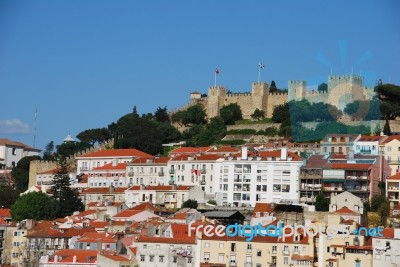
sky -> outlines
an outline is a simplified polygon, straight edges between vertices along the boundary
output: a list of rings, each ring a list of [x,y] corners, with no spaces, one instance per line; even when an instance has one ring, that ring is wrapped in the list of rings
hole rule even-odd
[[[157,108],[166,106],[170,110],[188,104],[190,91],[207,93],[208,87],[213,86],[215,68],[219,69],[217,84],[235,92],[251,91],[251,83],[257,81],[259,61],[266,66],[261,72],[260,80],[270,83],[273,79],[279,88],[287,88],[288,80],[306,80],[310,89],[327,80],[327,75],[354,74],[365,76],[365,85],[374,85],[378,78],[386,82],[400,85],[400,15],[400,2],[395,0],[379,1],[286,1],[123,1],[79,0],[65,1],[42,0],[38,1],[1,0],[0,8],[0,138],[8,138],[41,149],[52,140],[58,145],[70,132],[73,137],[87,129],[105,127],[131,111],[135,105],[139,113],[154,112]],[[36,131],[36,143],[32,142]]]

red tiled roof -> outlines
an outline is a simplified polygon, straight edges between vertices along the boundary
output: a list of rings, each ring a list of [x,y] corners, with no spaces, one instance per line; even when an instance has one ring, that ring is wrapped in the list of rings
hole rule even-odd
[[[134,210],[143,210],[141,211],[146,210],[157,211],[161,211],[161,210],[155,207],[150,203],[149,202],[146,202],[139,204],[129,209]]]
[[[148,158],[138,158],[133,160],[130,164],[146,164],[144,163],[151,164],[167,164],[169,159],[168,157],[152,157]]]
[[[129,258],[124,255],[117,254],[113,254],[104,253],[100,254],[100,255],[105,257],[113,261],[117,261],[122,262],[129,261]]]
[[[88,158],[89,157],[151,157],[153,156],[146,153],[136,149],[108,149],[106,150],[101,150],[84,154],[76,158],[84,157]]]
[[[87,210],[83,211],[73,216],[80,217],[84,217],[88,215],[95,214],[96,214],[96,210]]]
[[[94,243],[100,241],[103,243],[116,243],[116,242],[115,238],[111,235],[107,233],[90,232],[83,234],[77,241],[77,242],[86,243]]]
[[[141,212],[142,212],[141,210],[137,210],[127,209],[129,210],[125,210],[113,216],[113,218],[120,218],[120,217],[124,218],[128,218]]]
[[[228,146],[222,146],[218,148],[214,148],[208,151],[208,153],[234,153],[239,151],[240,150],[236,147]]]
[[[114,188],[114,191],[112,192],[110,192],[110,188],[108,187],[91,187],[93,188],[82,189],[84,190],[80,193],[83,194],[91,194],[96,193],[100,194],[111,193],[123,193],[129,188],[125,187],[122,187]]]
[[[274,209],[270,203],[256,203],[252,214],[252,217],[256,217],[256,213],[259,212],[260,212],[260,216],[264,216],[263,215],[264,212],[268,212],[269,214],[273,213]]]
[[[10,210],[11,209],[4,208],[0,208],[0,217],[11,217]]]
[[[364,164],[346,163],[332,163],[328,166],[332,169],[338,169],[355,170],[366,170],[370,168],[371,166],[371,164]]]
[[[399,140],[400,142],[400,135],[392,135],[387,138],[386,139],[383,143],[385,144],[390,142],[394,140]]]
[[[0,145],[11,146],[24,148],[25,150],[36,151],[42,151],[39,149],[33,148],[21,142],[15,141],[10,140],[5,138],[0,138]]]
[[[110,164],[107,164],[103,166],[97,167],[93,169],[94,171],[101,170],[126,170],[126,163],[119,163],[115,166],[113,166],[113,163],[108,163]]]
[[[32,230],[28,231],[28,233],[25,237],[32,238],[41,237],[62,238],[70,238],[74,236],[80,236],[87,232],[95,232],[95,228],[88,227],[80,229],[71,228],[63,229],[53,228],[54,225],[52,221],[41,221],[36,224]]]
[[[391,180],[400,180],[400,172],[396,173],[396,174],[389,177],[388,179]]]
[[[293,260],[311,261],[315,260],[314,259],[314,257],[307,255],[303,255],[293,254],[291,258]]]
[[[395,234],[394,232],[395,232],[394,228],[385,228],[381,230],[382,237],[380,238],[394,238]],[[377,237],[379,237],[378,235]]]
[[[356,141],[358,142],[362,142],[366,141],[368,142],[379,141],[384,138],[386,137],[384,136],[375,136],[363,135]]]
[[[346,249],[352,249],[367,250],[373,250],[373,247],[371,246],[347,246]]]
[[[75,255],[76,257],[76,262],[79,263],[95,263],[97,259],[97,255],[98,251],[96,250],[88,250],[68,249],[62,249],[64,250],[59,250],[55,252],[56,257],[57,255],[58,262],[67,263],[73,263],[74,257]],[[49,262],[54,262],[55,259],[49,259]]]
[[[356,214],[356,213],[345,206],[340,209],[335,211],[335,213],[346,214]]]
[[[109,225],[109,223],[105,221],[90,221],[89,224],[91,227],[97,228],[101,228],[103,229]]]

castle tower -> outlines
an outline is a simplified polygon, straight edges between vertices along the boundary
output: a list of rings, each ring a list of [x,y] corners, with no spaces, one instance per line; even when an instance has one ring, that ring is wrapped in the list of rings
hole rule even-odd
[[[288,84],[288,101],[295,100],[301,100],[305,98],[306,94],[306,81],[300,80],[290,80]]]
[[[208,118],[212,118],[219,115],[219,109],[223,106],[224,102],[224,99],[226,95],[226,89],[223,87],[217,86],[213,86],[208,89],[207,108],[207,116]]]
[[[269,87],[268,83],[262,82],[255,82],[253,83],[252,84],[252,101],[254,110],[258,108],[258,109],[262,110],[267,111],[268,98],[269,92]]]
[[[328,78],[328,103],[337,107],[342,110],[346,107],[347,104],[359,100],[365,100],[369,98],[366,90],[365,90],[363,78],[362,76],[354,75],[329,75]]]

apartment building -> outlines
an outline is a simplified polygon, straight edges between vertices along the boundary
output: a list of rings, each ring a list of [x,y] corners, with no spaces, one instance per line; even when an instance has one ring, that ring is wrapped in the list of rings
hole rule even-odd
[[[126,173],[126,163],[117,163],[116,159],[112,162],[99,167],[96,167],[86,172],[88,176],[88,187],[107,187],[111,186],[118,187],[127,187],[129,183]]]
[[[353,148],[355,140],[359,138],[362,135],[352,134],[327,134],[324,139],[321,140],[320,145],[321,151],[320,153],[324,155],[336,153],[334,154],[342,154],[347,155]]]
[[[399,205],[400,203],[400,172],[397,173],[389,177],[386,182],[386,191],[387,197],[389,200],[391,207],[395,207]],[[394,214],[392,215],[396,215],[398,214]]]
[[[385,139],[381,148],[386,159],[391,168],[391,175],[393,175],[399,172],[400,172],[400,135],[392,135]]]
[[[23,143],[3,138],[0,138],[0,165],[4,165],[6,168],[10,168],[15,167],[18,162],[18,161],[24,157],[29,156],[39,156],[39,155],[41,151],[40,149],[33,148]]]
[[[291,152],[287,152],[287,148],[283,148],[279,151],[253,151],[249,152],[244,146],[241,153],[225,157],[217,160],[215,171],[216,179],[214,179],[215,197],[218,205],[226,206],[231,205],[235,207],[241,207],[243,206],[254,207],[257,202],[271,202],[299,203],[299,174],[300,168],[303,164],[303,159],[296,154]]]
[[[136,185],[168,185],[168,176],[167,167],[168,157],[151,157],[149,158],[138,158],[127,164],[126,168],[126,172],[129,180],[129,186]]]
[[[380,147],[388,137],[386,136],[378,136],[360,135],[354,142],[354,144],[352,150],[356,153],[364,154],[369,155],[379,155],[381,151],[380,152]]]

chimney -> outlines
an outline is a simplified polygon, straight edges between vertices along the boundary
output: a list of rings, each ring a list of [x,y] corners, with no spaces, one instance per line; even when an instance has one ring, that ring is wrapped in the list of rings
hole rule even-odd
[[[75,254],[73,257],[73,263],[76,263],[77,259],[77,256]]]
[[[112,164],[112,166],[115,166],[113,167],[117,166],[117,162],[118,160],[117,159],[113,159]]]
[[[115,189],[113,185],[110,185],[109,187],[109,191],[110,193],[115,191]]]
[[[56,254],[54,257],[54,263],[57,263],[58,261],[58,256]]]
[[[244,146],[242,148],[242,157],[241,157],[243,160],[247,160],[248,152],[248,147]]]
[[[287,159],[287,149],[286,147],[282,147],[281,150],[281,158],[280,156],[281,160],[286,161]]]

